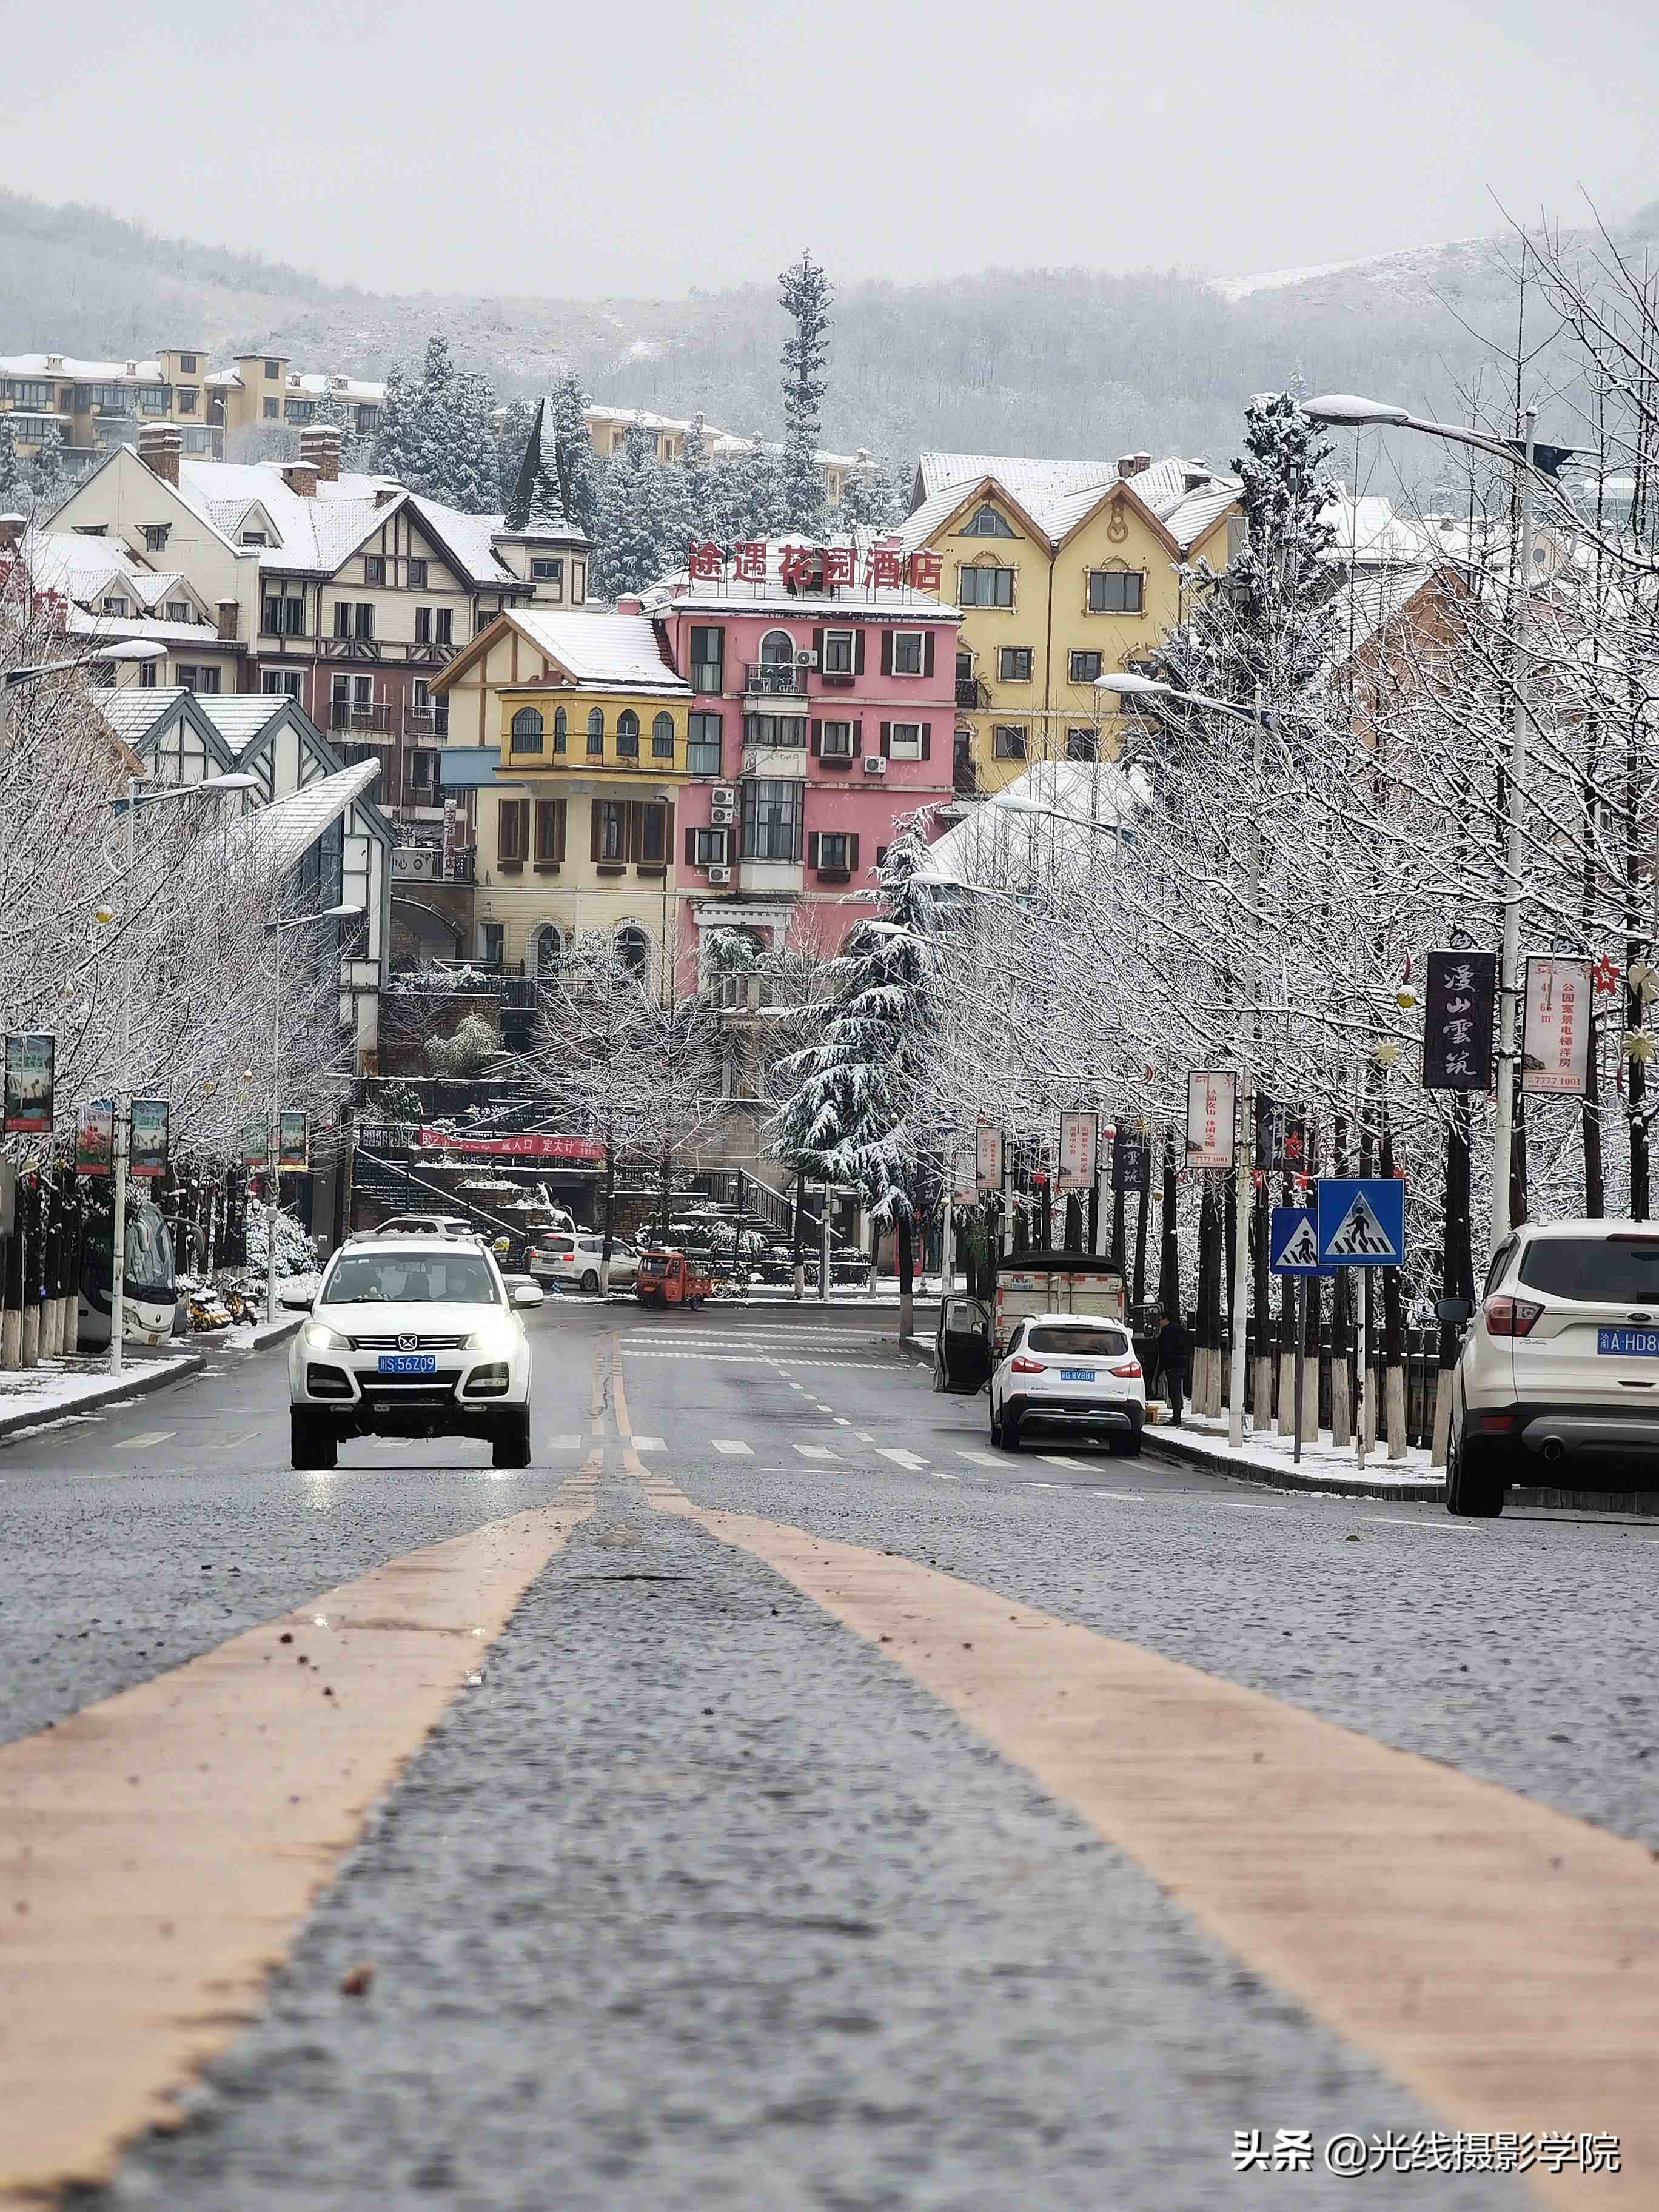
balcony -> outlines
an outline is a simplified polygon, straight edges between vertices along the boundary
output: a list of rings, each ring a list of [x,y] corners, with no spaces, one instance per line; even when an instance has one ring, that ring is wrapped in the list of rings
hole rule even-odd
[[[476,880],[476,848],[468,848],[447,853],[438,846],[409,845],[394,848],[391,861],[393,882],[418,882],[472,884]]]
[[[744,672],[744,690],[749,696],[767,696],[805,697],[807,688],[807,669],[792,665],[765,664],[758,665],[746,665]]]
[[[958,675],[955,680],[955,702],[959,708],[975,710],[988,708],[991,703],[988,686],[976,677]]]
[[[405,708],[403,719],[404,735],[409,740],[428,743],[447,739],[449,727],[449,712],[447,707],[422,710]]]
[[[337,699],[331,701],[329,728],[331,732],[362,736],[382,736],[389,738],[394,733],[390,707],[385,703],[363,705]]]

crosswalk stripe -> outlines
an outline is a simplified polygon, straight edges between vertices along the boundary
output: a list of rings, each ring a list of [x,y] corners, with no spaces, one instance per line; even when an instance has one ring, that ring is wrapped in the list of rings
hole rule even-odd
[[[1095,1463],[1084,1462],[1073,1457],[1038,1454],[1037,1457],[1042,1463],[1070,1470],[1086,1472],[1095,1472]]]
[[[878,1455],[884,1456],[908,1472],[918,1472],[926,1470],[927,1462],[912,1450],[903,1448],[873,1447]]]
[[[112,1443],[110,1449],[113,1451],[121,1452],[146,1449],[171,1439],[177,1432],[172,1430],[141,1433],[122,1441]]]
[[[838,1455],[826,1447],[795,1443],[793,1447],[797,1455],[806,1459],[822,1461],[838,1461]]]
[[[957,1448],[957,1455],[963,1460],[975,1464],[1001,1468],[1008,1463],[997,1455],[986,1452]]]
[[[659,1437],[635,1436],[633,1439],[634,1448],[640,1452],[659,1452],[666,1450],[665,1440]]]
[[[580,1450],[584,1440],[580,1433],[566,1432],[538,1440],[538,1448],[544,1450]]]
[[[748,1443],[741,1440],[717,1437],[713,1437],[711,1441],[715,1449],[724,1455],[752,1456],[752,1449]]]

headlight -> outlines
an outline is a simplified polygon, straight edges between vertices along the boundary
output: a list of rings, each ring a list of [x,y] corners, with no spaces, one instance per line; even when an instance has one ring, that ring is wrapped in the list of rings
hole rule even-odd
[[[304,1325],[301,1331],[302,1340],[309,1348],[319,1351],[342,1351],[349,1349],[349,1338],[316,1320],[309,1320]]]
[[[496,1321],[484,1326],[465,1339],[462,1348],[469,1352],[486,1353],[499,1358],[509,1356],[515,1340],[515,1331],[511,1322]]]

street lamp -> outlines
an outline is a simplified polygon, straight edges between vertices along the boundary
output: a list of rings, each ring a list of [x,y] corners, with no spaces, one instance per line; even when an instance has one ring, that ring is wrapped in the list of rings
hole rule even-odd
[[[1251,1051],[1251,1018],[1259,988],[1257,910],[1260,896],[1261,838],[1259,809],[1250,808],[1248,860],[1249,984],[1242,1002],[1239,1047],[1240,1073],[1240,1128],[1235,1148],[1235,1240],[1229,1382],[1229,1443],[1234,1451],[1243,1448],[1249,1249],[1249,1225],[1252,1193],[1251,1171],[1255,1116]],[[1133,698],[1155,697],[1174,703],[1219,713],[1250,724],[1255,732],[1252,771],[1260,773],[1261,731],[1273,726],[1259,680],[1251,708],[1182,690],[1132,672],[1098,677],[1096,688]]]
[[[1334,426],[1404,428],[1486,453],[1514,469],[1519,504],[1518,586],[1514,594],[1512,639],[1515,658],[1510,706],[1510,741],[1506,793],[1505,881],[1499,985],[1499,1044],[1490,1217],[1491,1243],[1494,1250],[1508,1235],[1516,1073],[1520,977],[1520,929],[1529,722],[1522,687],[1529,621],[1533,560],[1533,516],[1529,487],[1538,479],[1554,489],[1555,477],[1576,449],[1538,447],[1534,439],[1536,409],[1523,410],[1523,436],[1516,441],[1495,440],[1457,426],[1413,416],[1407,410],[1352,395],[1327,395],[1304,402],[1304,410],[1311,419]]]
[[[8,690],[24,683],[55,674],[76,672],[86,667],[89,662],[149,663],[166,658],[166,647],[151,641],[137,641],[116,643],[88,656],[3,670],[3,687]]]
[[[131,977],[130,948],[123,997],[119,1060],[120,1085],[115,1102],[110,1373],[115,1376],[123,1372],[127,1183],[131,1129],[131,1080],[130,1071]],[[125,797],[110,800],[111,806],[125,811],[123,927],[131,917],[132,887],[137,860],[136,819],[138,808],[192,799],[204,793],[217,795],[258,788],[256,777],[236,773],[141,793],[139,775],[127,777]],[[154,657],[148,647],[143,657]]]
[[[286,931],[325,921],[360,921],[366,911],[361,904],[345,903],[282,920],[274,918],[266,921],[264,929],[274,939],[273,1010],[271,1056],[271,1096],[267,1129],[267,1243],[265,1315],[267,1323],[276,1317],[276,1219],[280,1206],[280,1073],[283,940]]]

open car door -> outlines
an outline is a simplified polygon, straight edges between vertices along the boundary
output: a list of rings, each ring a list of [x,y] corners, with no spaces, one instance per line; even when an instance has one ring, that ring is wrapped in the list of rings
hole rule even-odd
[[[991,1365],[988,1307],[978,1300],[956,1297],[942,1298],[936,1346],[935,1372],[939,1388],[946,1394],[974,1395],[988,1382]]]

